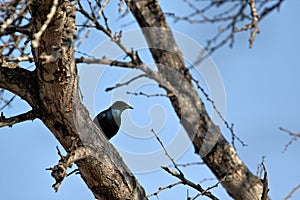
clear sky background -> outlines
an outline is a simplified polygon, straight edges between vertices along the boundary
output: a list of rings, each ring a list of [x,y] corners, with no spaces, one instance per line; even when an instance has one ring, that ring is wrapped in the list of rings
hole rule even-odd
[[[236,142],[238,155],[254,174],[264,155],[269,177],[270,197],[274,199],[282,199],[296,186],[300,183],[299,158],[300,147],[299,142],[295,142],[282,154],[284,148],[291,138],[286,134],[278,130],[279,127],[284,127],[296,133],[300,131],[300,92],[300,68],[299,63],[300,41],[300,29],[297,22],[300,18],[299,8],[300,1],[292,0],[284,2],[279,12],[274,12],[263,20],[259,25],[261,33],[256,37],[253,49],[249,49],[248,44],[249,32],[236,34],[234,48],[223,47],[213,54],[212,58],[221,75],[224,85],[226,96],[226,119],[230,122],[235,124],[235,132],[249,146],[245,147]],[[59,145],[54,137],[38,119],[34,121],[22,123],[9,128],[0,128],[0,156],[1,160],[0,171],[0,199],[54,199],[58,200],[73,199],[93,199],[92,195],[79,176],[73,175],[65,179],[58,192],[54,192],[51,186],[54,182],[49,172],[44,169],[56,164],[59,159],[55,147]],[[125,87],[110,93],[104,93],[104,89],[126,79],[132,72],[125,69],[107,69],[102,66],[81,66],[80,71],[89,68],[102,75],[97,78],[96,88],[92,88],[89,92],[94,94],[94,105],[91,107],[87,99],[83,99],[91,113],[92,118],[96,113],[110,106],[112,99],[126,99],[135,109],[131,111],[126,111],[122,127],[122,132],[111,141],[118,149],[135,154],[154,152],[159,150],[160,146],[150,133],[151,128],[157,130],[163,141],[171,144],[179,129],[178,120],[165,97],[157,97],[149,98],[138,96],[126,95],[126,91],[142,91],[150,93],[162,93],[153,83],[142,80],[136,88]],[[136,173],[139,180],[149,194],[156,191],[160,187],[173,183],[177,180],[159,169],[152,172]],[[212,31],[206,29],[200,25],[192,25],[185,23],[174,23],[169,19],[172,28],[180,33],[188,36],[202,45]],[[99,48],[106,39],[101,33],[93,32],[90,38],[81,46],[81,50],[87,53],[91,52],[100,56],[109,56],[108,49],[103,49],[99,52]],[[215,178],[209,169],[204,165],[183,168],[186,173],[187,177],[197,182],[207,178]],[[186,199],[187,189],[190,195],[196,194],[193,190],[180,186],[160,193],[160,199]],[[116,7],[117,2],[112,1],[110,7],[112,27],[118,30],[125,22],[133,20],[129,16],[125,19],[119,19]],[[6,116],[15,115],[30,109],[25,102],[17,98],[12,107],[6,108],[4,112]],[[177,161],[181,163],[202,161],[194,155],[192,147],[188,147]],[[184,12],[184,7],[162,0],[162,6],[165,12],[171,12],[180,7]],[[221,199],[231,199],[220,186],[211,191]],[[145,62],[152,63],[146,51],[140,50]],[[138,161],[134,162],[124,159],[133,168],[142,163]],[[205,187],[215,184],[216,180],[200,183]],[[300,190],[294,194],[292,199],[300,199]],[[125,28],[129,30],[138,27],[133,24]],[[230,135],[227,131],[223,131],[224,135],[230,140]],[[131,122],[135,122],[138,128],[133,128]],[[162,158],[158,158],[152,162],[159,163]],[[213,31],[217,30],[216,26]]]

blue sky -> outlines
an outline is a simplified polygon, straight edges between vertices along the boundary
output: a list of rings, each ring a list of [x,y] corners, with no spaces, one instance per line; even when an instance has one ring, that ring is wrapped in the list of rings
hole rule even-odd
[[[269,177],[270,195],[272,199],[282,199],[289,193],[291,189],[300,183],[299,158],[298,154],[300,150],[299,142],[295,142],[282,154],[284,147],[291,139],[277,128],[281,126],[295,132],[300,132],[299,120],[300,116],[300,78],[299,58],[300,46],[300,29],[296,21],[300,16],[298,9],[300,5],[300,1],[292,0],[284,3],[279,12],[275,12],[265,18],[260,24],[260,34],[256,37],[253,49],[249,49],[248,45],[249,31],[237,34],[233,48],[224,47],[213,54],[212,59],[220,73],[224,85],[226,96],[226,119],[230,122],[235,124],[235,130],[238,136],[249,145],[245,148],[236,142],[238,154],[247,166],[255,173],[262,156],[266,156],[265,163]],[[2,162],[0,166],[1,176],[0,183],[1,199],[93,199],[92,195],[79,176],[71,176],[66,179],[56,194],[51,187],[54,182],[46,168],[54,165],[59,159],[55,147],[58,143],[54,137],[39,120],[16,125],[11,128],[0,128],[0,139],[2,143],[0,147],[0,155]],[[125,119],[122,125],[122,132],[111,141],[115,146],[133,154],[156,152],[160,147],[149,131],[154,127],[158,132],[163,141],[167,144],[171,143],[180,128],[176,117],[165,97],[146,98],[141,96],[134,96],[126,95],[127,90],[145,91],[151,93],[162,93],[153,82],[142,80],[144,84],[131,88],[123,88],[110,93],[105,93],[103,89],[113,86],[117,80],[124,80],[132,73],[127,69],[106,69],[102,66],[81,66],[80,71],[85,67],[99,71],[104,70],[104,75],[97,79],[95,90],[88,91],[94,94],[94,105],[89,108],[93,118],[96,112],[106,108],[110,105],[113,98],[128,98],[129,102],[135,109],[125,113]],[[148,193],[156,192],[157,188],[173,183],[176,179],[159,170],[145,173],[137,173],[137,177]],[[169,20],[173,29],[202,44],[204,35],[212,30],[204,30],[199,26],[194,26],[183,23],[173,23]],[[183,168],[186,173],[187,177],[197,182],[213,176],[205,165]],[[90,38],[81,47],[84,52],[96,52],[101,57],[103,52],[97,52],[99,46],[106,38],[96,33],[92,33]],[[187,188],[180,186],[163,192],[159,195],[160,199],[186,199]],[[26,103],[18,98],[13,107],[4,110],[5,115],[9,116],[28,110]],[[193,153],[192,148],[188,148],[178,160],[179,163],[201,161]],[[224,190],[220,186],[212,191],[219,199],[230,199]],[[117,13],[112,16],[113,28],[118,29],[123,22],[118,21]],[[175,7],[175,3],[171,5],[165,1],[161,1],[164,10],[169,11]],[[216,184],[216,179],[202,183],[206,187]],[[132,129],[129,124],[133,121],[138,125],[139,129]],[[293,199],[300,199],[300,190],[294,194]],[[146,52],[142,56],[148,62],[152,63]],[[230,140],[230,134],[224,129],[223,134]],[[127,29],[134,29],[137,25],[130,25]],[[143,140],[139,134],[142,130],[144,136]],[[196,193],[189,189],[190,196]],[[112,2],[111,7],[115,6],[117,2]],[[131,165],[140,164],[136,161]],[[154,160],[159,163],[161,159]]]

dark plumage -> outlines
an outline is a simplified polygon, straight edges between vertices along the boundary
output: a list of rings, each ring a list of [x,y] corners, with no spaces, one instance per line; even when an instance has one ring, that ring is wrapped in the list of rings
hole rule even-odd
[[[101,112],[95,117],[94,122],[98,127],[102,129],[103,133],[105,134],[108,139],[110,139],[115,135],[116,135],[118,131],[121,124],[121,115],[124,110],[129,109],[133,109],[133,107],[129,106],[129,105],[122,101],[116,101],[116,102],[112,104],[112,106],[105,110]]]

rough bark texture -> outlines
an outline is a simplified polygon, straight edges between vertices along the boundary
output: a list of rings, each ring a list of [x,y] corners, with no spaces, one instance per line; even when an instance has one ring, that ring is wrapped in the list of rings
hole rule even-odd
[[[25,69],[21,68],[16,65],[12,65],[7,63],[1,63],[0,70],[0,82],[1,88],[2,88],[6,89],[19,96],[30,104],[33,105],[39,105],[38,98],[37,99],[38,93],[36,78],[36,74],[29,71]],[[28,81],[28,80],[32,80],[33,81]]]
[[[37,48],[32,47],[36,69],[31,71],[5,63],[1,63],[0,72],[0,87],[9,90],[27,101],[38,114],[38,116],[52,132],[68,153],[72,153],[73,141],[78,141],[76,146],[85,147],[93,154],[76,161],[82,177],[97,199],[122,200],[126,199],[131,200],[146,199],[144,190],[124,163],[116,150],[106,139],[90,118],[88,112],[81,102],[78,93],[78,77],[74,57],[73,41],[76,29],[75,24],[75,6],[68,1],[59,1],[55,14],[42,35]],[[126,0],[127,4],[143,31],[154,59],[159,69],[159,75],[153,73],[154,78],[168,93],[173,106],[184,127],[192,140],[195,150],[220,181],[225,177],[222,184],[229,194],[235,199],[251,200],[260,198],[262,194],[262,182],[257,176],[253,175],[237,155],[235,151],[221,134],[220,130],[210,119],[201,100],[191,82],[191,75],[184,65],[182,54],[177,46],[172,33],[158,4],[157,0]],[[34,0],[30,5],[33,33],[38,33],[45,22],[53,4],[53,0]],[[153,78],[150,72],[148,77]]]
[[[116,150],[107,140],[103,134],[99,134],[100,130],[95,125],[90,118],[88,112],[81,102],[78,93],[78,77],[74,57],[73,41],[76,29],[75,22],[75,6],[69,1],[59,1],[55,14],[48,26],[41,37],[37,48],[32,47],[32,52],[34,56],[36,68],[33,72],[14,66],[7,65],[2,63],[0,69],[0,87],[8,90],[18,95],[29,103],[33,109],[38,109],[40,114],[39,117],[51,131],[66,150],[67,152],[72,153],[72,148],[75,140],[78,146],[87,148],[92,154],[76,162],[82,177],[97,199],[116,200],[133,200],[147,199],[144,190],[124,163]],[[53,0],[43,1],[35,0],[30,4],[33,32],[37,33],[45,22],[53,4]],[[44,59],[48,57],[53,59]]]
[[[190,81],[190,75],[183,62],[182,54],[177,46],[172,34],[157,0],[135,1],[127,1],[127,4],[141,28],[145,28],[143,32],[150,48],[153,57],[163,78],[161,86],[165,88],[169,94],[176,94],[170,98],[176,112],[193,143],[196,152],[203,160],[219,180],[225,178],[222,184],[230,196],[236,199],[251,200],[260,198],[262,194],[262,183],[258,176],[253,175],[250,171],[237,155],[235,151],[221,134],[220,130],[211,120],[208,115],[202,102]],[[167,81],[172,87],[172,89],[165,87],[163,83]],[[149,29],[146,27],[155,27],[158,29]]]

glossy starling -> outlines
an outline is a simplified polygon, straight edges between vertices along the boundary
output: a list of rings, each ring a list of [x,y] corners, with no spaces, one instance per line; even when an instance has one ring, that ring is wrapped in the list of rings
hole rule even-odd
[[[108,139],[110,139],[117,134],[118,131],[121,124],[121,115],[124,110],[129,109],[133,109],[133,107],[129,106],[129,105],[122,101],[116,101],[116,102],[112,104],[112,106],[105,110],[101,112],[95,117],[94,122],[98,127],[102,129],[103,133],[105,134]]]

